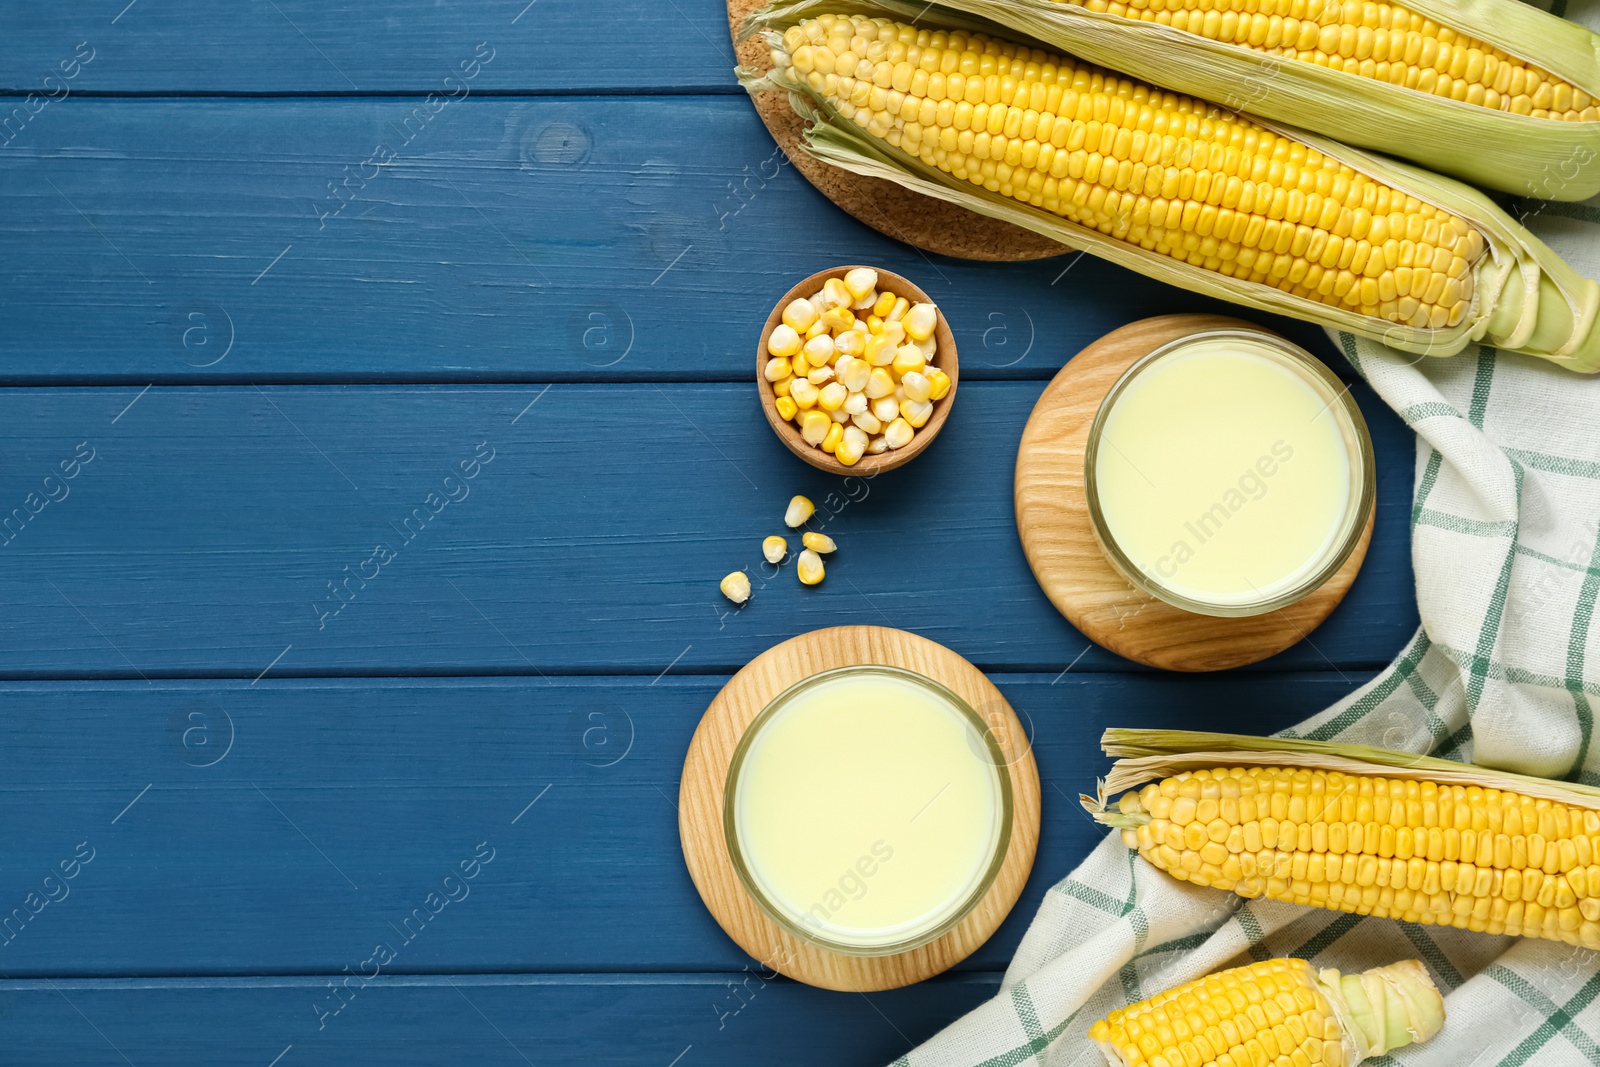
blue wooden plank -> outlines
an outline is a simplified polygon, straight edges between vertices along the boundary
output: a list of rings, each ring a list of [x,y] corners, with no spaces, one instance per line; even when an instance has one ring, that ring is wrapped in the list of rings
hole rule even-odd
[[[714,0],[673,0],[665,4],[634,5],[621,0],[510,0],[479,4],[457,0],[397,0],[379,7],[294,0],[233,5],[224,18],[202,0],[96,0],[92,3],[8,9],[0,53],[0,88],[15,94],[37,93],[40,100],[81,92],[194,93],[305,93],[462,92],[445,78],[455,76],[472,92],[732,87],[734,62],[724,6]]]
[[[716,927],[688,880],[678,846],[676,801],[682,760],[697,721],[725,677],[659,678],[299,680],[4,684],[6,777],[0,795],[6,846],[0,865],[0,970],[4,977],[339,973],[385,939],[397,949],[386,973],[551,971],[738,970],[748,959]],[[1368,677],[1327,672],[1266,676],[994,675],[1029,732],[1044,785],[1042,840],[1032,879],[1011,918],[966,967],[1003,968],[1047,889],[1081,860],[1103,835],[1078,809],[1076,799],[1106,768],[1097,739],[1109,725],[1174,728],[1200,721],[1219,730],[1271,732],[1321,709]],[[434,891],[453,901],[429,907]]]
[[[353,985],[345,1008],[318,1030],[316,1010],[332,997],[324,976],[226,980],[33,981],[0,982],[0,1010],[9,1058],[18,1063],[47,1063],[64,1067],[133,1063],[140,1067],[230,1064],[288,1067],[336,1063],[350,1067],[461,1064],[525,1067],[528,1063],[700,1067],[710,1063],[788,1065],[882,1065],[902,1054],[998,991],[999,974],[945,976],[910,988],[867,995],[822,991],[781,979],[767,981],[745,972],[728,975],[625,975],[381,977],[364,986]]]
[[[111,382],[742,380],[751,374],[758,329],[773,302],[806,273],[844,262],[877,263],[917,280],[946,309],[961,350],[963,378],[1047,378],[1087,342],[1134,319],[1165,312],[1229,310],[1223,305],[1086,257],[1013,265],[963,263],[924,255],[854,222],[792,172],[743,98],[469,99],[418,119],[415,100],[67,100],[40,114],[0,156],[0,383]],[[1342,368],[1343,362],[1318,330],[1251,313],[1285,331]],[[378,144],[397,153],[386,163],[372,162]]]
[[[1041,383],[965,382],[943,436],[915,463],[870,482],[825,476],[788,454],[762,421],[752,385],[0,389],[0,538],[9,609],[0,616],[0,677],[45,677],[368,673],[644,673],[733,670],[778,641],[822,625],[890,624],[940,640],[985,668],[1127,670],[1128,663],[1087,643],[1045,600],[1026,565],[1015,533],[1010,485],[1016,445]],[[1375,666],[1387,662],[1415,629],[1406,520],[1414,452],[1409,432],[1362,388],[1381,463],[1378,531],[1363,574],[1343,605],[1313,638],[1268,662],[1267,669]],[[757,551],[794,492],[808,493],[823,511],[813,521],[841,545],[824,585],[810,590],[764,564]],[[758,590],[738,612],[716,590],[723,574],[748,567]]]

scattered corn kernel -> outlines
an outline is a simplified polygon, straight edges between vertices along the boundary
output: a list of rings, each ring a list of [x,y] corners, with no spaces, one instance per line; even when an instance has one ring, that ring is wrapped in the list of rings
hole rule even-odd
[[[776,326],[768,337],[767,350],[770,355],[778,357],[789,357],[799,350],[802,342],[799,334],[794,327],[785,322]]]
[[[785,515],[785,524],[791,528],[796,528],[801,526],[813,516],[815,509],[814,504],[806,497],[802,495],[794,495],[788,505]]]
[[[806,548],[799,555],[797,565],[797,575],[801,583],[810,586],[819,584],[825,576],[825,570],[822,560],[816,552]]]
[[[786,306],[782,315],[782,322],[798,333],[802,334],[808,331],[818,319],[818,312],[809,300],[797,299]]]
[[[800,425],[802,436],[807,443],[817,447],[821,445],[833,423],[828,413],[818,410],[812,410],[804,412],[800,418]]]
[[[724,577],[719,584],[719,588],[725,597],[735,604],[743,604],[751,597],[751,585],[747,575],[742,571],[735,571]]]
[[[774,564],[780,563],[787,555],[788,548],[786,539],[778,535],[772,535],[765,538],[762,543],[762,553],[767,562]]]
[[[897,418],[887,426],[884,433],[889,449],[898,449],[910,443],[914,435],[914,428],[904,418]]]
[[[807,531],[802,536],[802,542],[805,548],[820,554],[829,554],[836,551],[837,545],[830,536],[817,532]]]
[[[788,421],[793,419],[798,410],[798,406],[790,396],[781,396],[777,398],[775,406],[778,413],[783,420]]]

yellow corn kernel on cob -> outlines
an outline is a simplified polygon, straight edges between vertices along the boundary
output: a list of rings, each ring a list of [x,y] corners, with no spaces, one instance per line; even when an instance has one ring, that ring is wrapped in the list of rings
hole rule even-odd
[[[1161,91],[1061,56],[1053,57],[974,34],[933,32],[866,17],[823,15],[788,28],[775,61],[812,86],[841,116],[947,174],[1176,260],[1386,321],[1436,329],[1460,324],[1473,300],[1473,266],[1486,249],[1482,235],[1465,220],[1373,179],[1306,145],[1200,101]]]
[[[1445,98],[1521,115],[1567,121],[1600,120],[1600,108],[1587,92],[1528,61],[1401,5],[1375,0],[1248,0],[1241,8],[1220,0],[1207,0],[1193,7],[1155,0],[1057,0],[1084,9],[1172,27],[1214,41],[1247,47],[1265,54],[1289,58]]]
[[[1294,316],[1419,355],[1453,355],[1478,342],[1585,371],[1600,371],[1600,285],[1581,275],[1487,197],[1454,181],[1311,134],[1269,127],[1194,98],[1166,92],[1061,55],[990,37],[938,6],[917,26],[888,18],[828,13],[832,0],[795,0],[759,11],[745,27],[770,45],[771,70],[741,69],[741,83],[752,93],[778,89],[808,125],[803,146],[820,161],[1018,225],[1170,283],[1258,309]],[[1025,0],[949,0],[954,5],[1021,5]],[[871,10],[899,10],[902,0],[871,0]],[[1055,0],[1026,0],[1032,9],[1064,10]],[[1545,127],[1600,126],[1540,121]]]
[[[1549,199],[1584,200],[1600,191],[1600,37],[1583,26],[1517,0],[1410,0],[1411,6],[1374,0],[940,0],[932,10],[913,0],[870,0],[872,12],[920,25],[939,22],[986,31],[997,25],[1136,78],[1255,116],[1397,156],[1483,187]],[[780,0],[785,20],[827,5],[816,0]]]
[[[1434,1036],[1444,1024],[1444,1002],[1419,961],[1411,960],[1346,976],[1333,969],[1317,970],[1303,959],[1268,959],[1201,978],[1115,1011],[1091,1027],[1087,1035],[1101,1047],[1109,1063],[1132,1067],[1210,1067],[1221,1064],[1261,1067],[1353,1067],[1361,1061]]]
[[[1182,880],[1239,894],[1360,914],[1502,934],[1538,937],[1590,948],[1600,947],[1600,792],[1406,754],[1309,742],[1153,731],[1111,731],[1103,744],[1110,752],[1137,752],[1142,757],[1118,761],[1106,787],[1157,777],[1112,805],[1084,798],[1096,820],[1121,830],[1123,841],[1150,863]]]

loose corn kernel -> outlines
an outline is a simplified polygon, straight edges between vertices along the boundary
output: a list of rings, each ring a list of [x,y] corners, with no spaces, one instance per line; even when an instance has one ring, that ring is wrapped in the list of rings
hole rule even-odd
[[[792,367],[789,359],[781,357],[774,357],[768,361],[764,369],[764,376],[768,382],[775,382],[792,374]]]
[[[843,284],[853,299],[857,301],[869,296],[874,296],[879,276],[877,271],[870,268],[860,267],[848,271],[843,278]]]
[[[937,322],[937,313],[933,304],[919,303],[909,309],[904,319],[906,334],[914,340],[924,340],[933,336]]]
[[[824,366],[831,362],[835,354],[835,346],[832,337],[825,333],[817,336],[807,341],[802,349],[806,361],[813,366]]]
[[[742,571],[735,571],[725,576],[719,584],[719,588],[725,597],[736,604],[743,604],[751,597],[751,585],[747,575]]]
[[[809,444],[816,446],[821,445],[833,423],[828,413],[818,410],[807,410],[800,416],[799,423],[802,437]]]
[[[818,320],[818,312],[809,300],[801,299],[795,299],[786,306],[782,314],[782,322],[798,333],[804,335]]]
[[[815,510],[814,504],[806,497],[802,495],[794,495],[788,505],[785,514],[785,524],[791,528],[798,528],[811,518]]]
[[[799,554],[797,564],[797,576],[802,584],[812,586],[819,584],[825,576],[825,570],[822,560],[816,552],[806,548]]]
[[[768,339],[767,350],[770,355],[777,357],[789,357],[794,355],[800,348],[802,341],[799,334],[795,328],[786,323],[780,323],[771,332]]]
[[[798,410],[798,406],[790,396],[781,396],[776,399],[775,407],[782,420],[789,421],[793,419]]]
[[[841,278],[830,278],[824,283],[823,294],[825,303],[833,307],[847,307],[854,299]]]
[[[829,382],[820,389],[818,403],[822,409],[831,412],[840,409],[846,399],[847,391],[843,385],[837,382]]]
[[[903,418],[897,418],[887,426],[884,433],[889,449],[898,449],[910,443],[914,435],[913,427]]]
[[[819,389],[804,378],[791,378],[790,395],[801,410],[813,408],[819,397]]]
[[[802,536],[802,542],[805,548],[820,554],[829,554],[836,551],[837,546],[832,538],[819,532],[807,531]]]
[[[774,564],[780,563],[786,557],[788,549],[786,539],[778,535],[770,535],[762,541],[762,553],[767,562]]]
[[[843,426],[835,420],[828,429],[819,447],[826,452],[832,454],[843,437]]]
[[[909,371],[903,375],[900,383],[908,400],[918,402],[927,402],[931,396],[931,386],[928,378],[922,373],[918,371]]]
[[[896,351],[892,366],[895,373],[903,378],[907,374],[921,371],[926,366],[926,360],[921,350],[914,343],[900,346]]]

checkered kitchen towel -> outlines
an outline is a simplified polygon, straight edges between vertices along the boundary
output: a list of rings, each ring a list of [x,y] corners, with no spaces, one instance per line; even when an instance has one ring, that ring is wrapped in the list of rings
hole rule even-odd
[[[1298,736],[1379,745],[1600,784],[1600,747],[1592,740],[1600,694],[1600,626],[1593,621],[1600,587],[1600,376],[1582,378],[1543,363],[1484,350],[1422,361],[1372,343],[1337,335],[1349,361],[1419,435],[1412,548],[1422,627],[1396,662],[1360,691],[1290,732]],[[1600,954],[1555,943],[1514,939],[1237,898],[1178,882],[1133,856],[1112,833],[1079,868],[1049,891],[1006,976],[1000,994],[897,1062],[896,1067],[1008,1067],[1032,1063],[1071,1067],[1102,1062],[1084,1031],[1110,1010],[1216,969],[1270,956],[1299,956],[1346,971],[1419,957],[1447,996],[1448,1025],[1436,1039],[1385,1058],[1387,1062],[1445,1067],[1600,1064]],[[1580,270],[1600,279],[1600,205],[1525,202],[1526,224]],[[1556,11],[1600,28],[1600,0]]]

